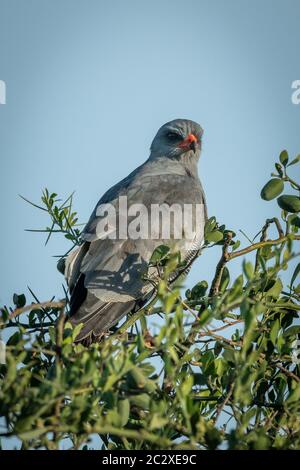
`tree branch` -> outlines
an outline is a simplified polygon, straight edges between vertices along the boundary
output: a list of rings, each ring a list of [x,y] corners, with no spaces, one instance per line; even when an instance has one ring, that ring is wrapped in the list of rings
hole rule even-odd
[[[51,308],[55,308],[59,309],[66,306],[64,305],[66,304],[64,300],[61,300],[56,302],[52,301],[48,301],[40,303],[33,303],[29,305],[25,306],[21,308],[17,308],[10,314],[8,318],[10,320],[21,314],[34,309]]]

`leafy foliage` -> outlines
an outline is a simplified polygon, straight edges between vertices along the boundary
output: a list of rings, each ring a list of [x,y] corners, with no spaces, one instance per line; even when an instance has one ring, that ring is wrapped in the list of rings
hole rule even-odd
[[[92,435],[100,435],[102,447],[110,449],[170,449],[174,448],[207,449],[300,449],[300,396],[299,359],[297,355],[297,340],[300,328],[297,322],[300,306],[299,262],[292,271],[289,264],[298,254],[295,250],[299,241],[299,185],[287,175],[288,168],[300,161],[299,156],[289,163],[289,155],[284,150],[275,166],[276,172],[262,190],[262,197],[267,200],[276,198],[281,209],[281,223],[277,217],[267,220],[259,235],[260,241],[251,240],[249,245],[241,249],[235,233],[211,218],[206,223],[204,253],[208,248],[221,249],[221,255],[211,286],[204,280],[199,282],[181,298],[179,286],[169,287],[166,275],[181,264],[178,256],[171,255],[167,247],[162,246],[153,253],[151,264],[160,265],[162,274],[157,287],[157,298],[145,308],[128,318],[126,322],[102,341],[87,348],[74,342],[81,326],[74,329],[65,317],[65,301],[40,303],[35,296],[35,304],[27,306],[24,294],[13,296],[13,308],[2,307],[1,330],[9,337],[6,349],[6,364],[0,365],[0,415],[5,418],[6,429],[1,436],[16,436],[22,441],[22,448],[59,448],[63,439],[69,439],[69,448],[87,448]],[[47,238],[55,232],[62,233],[74,245],[80,243],[80,232],[77,226],[77,216],[72,207],[72,196],[61,204],[56,195],[44,190],[40,209],[48,211],[51,221],[50,227],[46,228]],[[230,261],[242,257],[242,270],[237,278],[230,280]],[[162,318],[155,335],[149,320],[162,313]],[[267,237],[272,224],[279,234],[273,241]],[[286,186],[295,193],[281,195]],[[255,255],[250,261],[247,253]]]

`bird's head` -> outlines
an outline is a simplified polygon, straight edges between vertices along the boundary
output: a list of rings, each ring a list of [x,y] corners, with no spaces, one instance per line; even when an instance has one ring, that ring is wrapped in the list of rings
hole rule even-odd
[[[163,125],[158,131],[151,145],[151,154],[154,156],[164,156],[170,158],[180,158],[183,156],[187,155],[198,160],[201,148],[201,141],[203,130],[199,124],[193,121],[185,119],[176,119]]]

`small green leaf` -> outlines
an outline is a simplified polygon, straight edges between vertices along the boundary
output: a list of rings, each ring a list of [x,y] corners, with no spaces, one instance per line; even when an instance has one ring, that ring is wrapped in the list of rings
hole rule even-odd
[[[231,247],[233,251],[234,251],[238,249],[241,243],[240,240],[237,240]]]
[[[216,226],[216,218],[214,217],[210,217],[205,224],[205,226],[204,231],[205,235],[213,231]]]
[[[275,163],[275,167],[280,177],[283,177],[283,172],[282,167],[279,163]]]
[[[271,200],[275,198],[280,195],[284,188],[284,184],[282,180],[278,178],[274,178],[270,180],[266,183],[266,184],[261,191],[261,198],[267,201]]]
[[[271,297],[277,298],[280,294],[283,288],[283,286],[282,282],[278,277],[275,282],[273,281],[269,289],[267,290],[266,291],[268,296],[273,296]]]
[[[278,319],[273,323],[273,324],[271,328],[270,335],[270,339],[272,343],[275,347],[276,344],[276,341],[277,337],[280,327],[280,323]]]
[[[154,251],[150,259],[150,264],[155,264],[157,263],[166,257],[170,251],[170,249],[168,246],[164,245],[159,245]]]
[[[287,165],[288,167],[296,164],[300,161],[300,154]]]
[[[129,419],[130,409],[130,404],[128,399],[123,399],[125,400],[120,400],[118,403],[118,411],[121,421],[121,426],[126,426],[127,423]]]
[[[223,376],[225,372],[228,367],[228,365],[226,361],[222,358],[219,358],[215,360],[215,370],[218,377],[222,377]]]
[[[21,295],[15,294],[13,296],[13,301],[17,308],[21,308],[25,306],[26,302],[26,298],[24,294],[19,294]]]
[[[48,331],[50,338],[51,341],[54,345],[56,342],[56,336],[55,327],[53,326],[49,326]]]
[[[227,267],[225,266],[223,270],[220,282],[220,292],[224,292],[228,286],[230,282],[230,273]]]
[[[131,395],[129,398],[131,404],[134,405],[143,409],[148,409],[149,407],[150,401],[150,397],[148,394],[144,393],[136,395]]]
[[[300,217],[295,214],[290,214],[292,215],[289,215],[288,219],[290,224],[295,227],[300,228]]]
[[[176,290],[172,292],[165,298],[164,305],[165,313],[167,314],[171,312],[175,304],[177,299],[178,299],[179,294]]]
[[[144,375],[139,368],[136,367],[132,369],[128,372],[129,377],[138,388],[143,388],[146,382],[146,379]]]
[[[83,323],[79,323],[81,324],[76,325],[73,330],[72,335],[72,339],[74,342],[76,338],[79,334],[83,326],[84,326]]]
[[[294,195],[281,195],[277,200],[279,207],[284,210],[291,213],[295,213],[300,211],[300,198]]]
[[[249,261],[244,260],[243,265],[243,270],[248,280],[251,280],[254,274],[254,269],[253,264]]]
[[[212,317],[212,312],[210,310],[206,309],[205,309],[200,315],[197,321],[197,325],[200,325],[198,326],[203,327],[205,324],[209,322]]]
[[[300,264],[299,262],[295,269],[291,279],[291,285],[292,287],[296,279],[300,272]]]
[[[191,391],[193,386],[193,377],[194,376],[190,375],[186,377],[184,381],[180,386],[181,391],[182,391],[183,396],[187,396]]]
[[[216,243],[222,240],[223,238],[223,233],[217,230],[211,232],[206,235],[206,241],[210,242],[211,243]]]
[[[289,159],[288,154],[289,153],[285,150],[283,150],[280,155],[279,157],[280,161],[284,167],[286,167]]]
[[[293,325],[284,331],[283,336],[286,337],[291,336],[295,336],[299,334],[300,332],[300,325]]]
[[[155,429],[163,428],[168,422],[168,419],[160,416],[156,413],[152,416],[150,423],[149,428],[151,431]]]
[[[190,298],[195,300],[200,298],[204,296],[208,288],[208,284],[207,281],[202,281],[200,282],[199,282],[194,286],[190,292]]]
[[[294,291],[298,294],[300,294],[300,284],[298,284],[295,288],[294,286]]]
[[[290,394],[286,400],[286,402],[284,403],[289,404],[295,402],[295,403],[299,402],[300,398],[300,384],[298,383],[296,387]]]

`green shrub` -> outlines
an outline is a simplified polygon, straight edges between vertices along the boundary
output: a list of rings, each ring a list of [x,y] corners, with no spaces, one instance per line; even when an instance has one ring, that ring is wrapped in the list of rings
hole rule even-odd
[[[187,291],[183,299],[178,287],[169,288],[162,274],[158,287],[158,297],[141,311],[136,313],[104,340],[87,348],[74,342],[80,327],[73,329],[65,317],[67,300],[26,305],[25,295],[13,295],[14,308],[1,308],[1,329],[9,339],[6,348],[6,363],[0,366],[0,414],[7,424],[2,436],[17,436],[22,443],[22,448],[59,448],[63,439],[69,438],[69,448],[89,448],[91,436],[99,434],[103,449],[300,449],[300,396],[299,359],[297,355],[297,340],[300,329],[297,320],[300,308],[299,262],[293,270],[289,266],[299,253],[299,185],[287,175],[289,167],[299,162],[300,156],[289,163],[287,152],[282,152],[275,173],[262,190],[262,197],[267,200],[278,198],[280,218],[270,218],[248,246],[241,248],[234,232],[221,225],[212,216],[206,225],[204,253],[208,249],[222,250],[211,286],[204,279]],[[47,211],[52,225],[45,229],[48,240],[53,233],[60,232],[74,245],[80,243],[80,230],[77,224],[77,216],[72,207],[72,196],[59,206],[57,195],[44,190],[40,208]],[[180,262],[169,256],[167,248],[162,247],[153,254],[151,262],[161,264],[166,271],[169,263]],[[230,279],[230,262],[241,257],[241,274],[235,279]],[[153,314],[163,313],[157,335],[149,324]],[[268,230],[273,224],[278,234],[274,239],[269,239]],[[255,255],[254,263],[249,260],[248,252]],[[62,270],[63,258],[57,266]],[[292,193],[281,195],[286,189]]]

